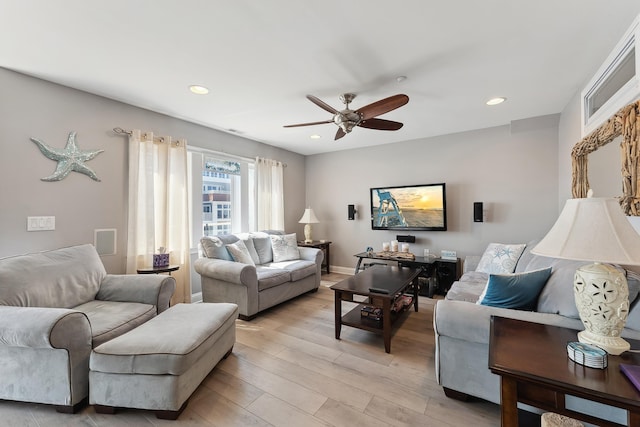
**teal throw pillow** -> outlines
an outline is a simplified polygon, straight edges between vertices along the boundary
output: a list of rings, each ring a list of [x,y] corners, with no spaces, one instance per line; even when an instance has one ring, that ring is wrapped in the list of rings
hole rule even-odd
[[[546,283],[551,273],[552,267],[522,273],[510,274],[490,274],[485,290],[484,297],[479,304],[490,306],[504,308],[523,310],[535,310],[538,297]]]

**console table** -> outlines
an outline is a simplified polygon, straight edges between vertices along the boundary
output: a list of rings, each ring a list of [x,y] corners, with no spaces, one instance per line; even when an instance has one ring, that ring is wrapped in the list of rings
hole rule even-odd
[[[394,261],[400,267],[408,267],[420,270],[420,276],[428,278],[437,278],[439,293],[445,294],[454,282],[460,278],[462,269],[462,263],[460,258],[452,259],[447,259],[431,257],[416,256],[413,260],[405,258],[397,258],[386,256],[379,256],[374,253],[363,252],[353,255],[358,258],[355,269],[355,275],[361,270],[363,260]],[[421,288],[420,294],[425,296],[432,297],[435,292],[434,288],[423,293]]]
[[[565,396],[568,395],[625,409],[628,413],[627,426],[640,426],[640,396],[638,391],[620,370],[620,363],[640,365],[640,354],[627,352],[619,356],[608,355],[608,367],[604,369],[589,368],[571,361],[568,357],[566,347],[568,342],[577,341],[577,331],[565,328],[506,318],[491,316],[489,354],[489,370],[501,377],[501,425],[507,427],[518,425],[517,403],[522,402],[535,407],[585,421],[600,426],[621,426],[615,423],[568,409],[565,404]],[[632,348],[640,347],[640,342],[630,340]]]
[[[330,272],[330,247],[331,241],[319,241],[315,240],[310,243],[306,243],[303,241],[298,241],[298,246],[303,247],[310,247],[319,249],[323,251],[324,256],[321,267],[326,269],[327,274],[331,273]]]

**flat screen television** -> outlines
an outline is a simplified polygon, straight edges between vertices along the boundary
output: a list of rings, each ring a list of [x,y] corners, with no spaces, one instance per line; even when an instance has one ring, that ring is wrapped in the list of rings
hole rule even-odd
[[[370,188],[371,212],[372,230],[402,230],[425,231],[447,231],[446,194],[445,182],[434,184],[412,185],[403,186]]]

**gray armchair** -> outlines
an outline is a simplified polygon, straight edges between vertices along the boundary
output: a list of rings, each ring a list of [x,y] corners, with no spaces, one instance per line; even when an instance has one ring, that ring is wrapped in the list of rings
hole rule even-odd
[[[89,359],[92,348],[140,325],[168,308],[170,299],[175,289],[175,280],[169,276],[143,275],[108,275],[93,245],[82,245],[57,250],[0,259],[0,362],[0,399],[33,402],[55,405],[59,412],[73,412],[87,403],[88,389]]]

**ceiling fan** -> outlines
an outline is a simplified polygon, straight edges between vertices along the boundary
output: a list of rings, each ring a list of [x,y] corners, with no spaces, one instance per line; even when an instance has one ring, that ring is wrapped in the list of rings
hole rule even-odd
[[[323,121],[305,123],[290,125],[286,125],[283,127],[297,127],[315,125],[329,123],[335,123],[339,128],[335,136],[334,140],[338,140],[347,134],[356,126],[372,129],[393,131],[400,129],[403,125],[403,123],[376,118],[374,117],[384,114],[400,107],[408,103],[409,99],[408,95],[400,94],[383,99],[360,108],[357,110],[350,110],[349,105],[357,95],[353,93],[346,93],[339,96],[341,100],[345,105],[346,109],[339,111],[312,95],[305,96],[313,103],[334,115],[332,119]]]

